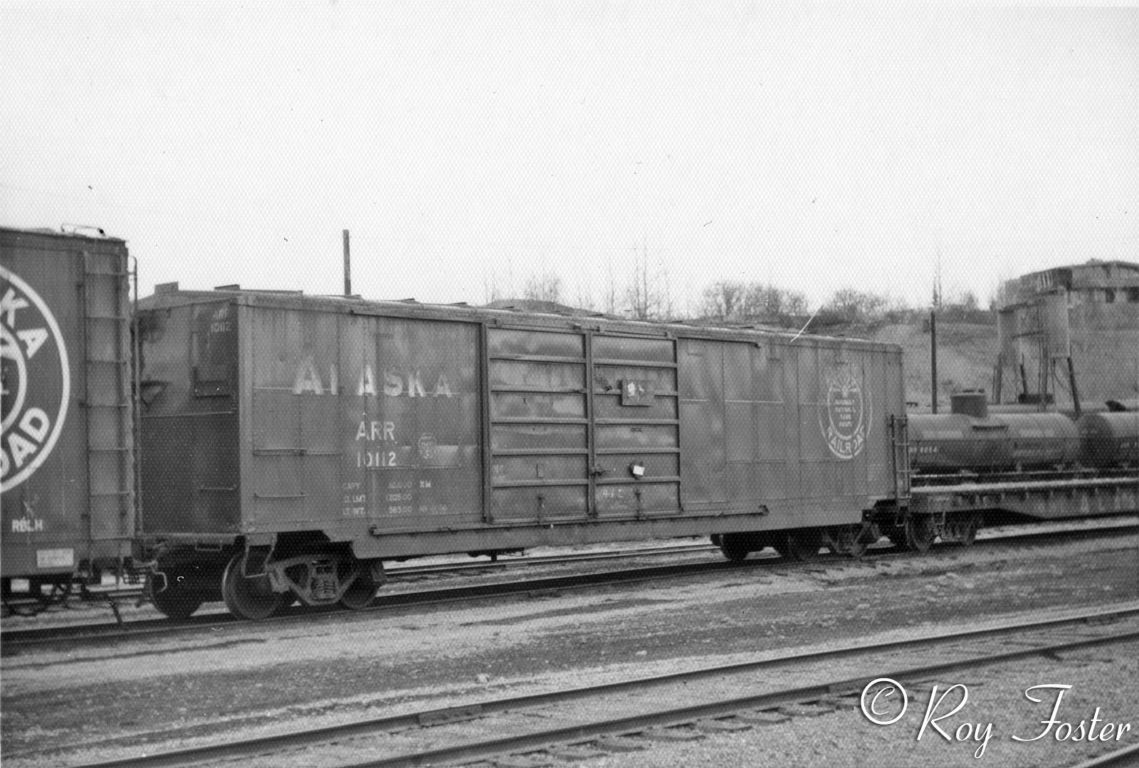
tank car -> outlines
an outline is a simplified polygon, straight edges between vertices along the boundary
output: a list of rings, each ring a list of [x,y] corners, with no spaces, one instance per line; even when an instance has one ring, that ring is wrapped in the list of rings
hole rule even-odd
[[[989,413],[982,393],[967,393],[952,398],[952,412],[948,414],[916,414],[908,417],[911,467],[918,474],[997,471],[1067,467],[1075,464],[1080,454],[1080,436],[1075,424],[1069,417],[1058,413]]]
[[[188,616],[203,600],[222,598],[234,615],[262,619],[288,603],[366,605],[383,577],[382,561],[453,552],[490,552],[539,546],[714,534],[726,555],[735,559],[769,544],[793,555],[817,552],[825,537],[849,541],[869,511],[896,503],[906,461],[890,428],[904,413],[900,348],[891,344],[616,320],[232,290],[193,292],[168,286],[140,303],[142,499],[138,557],[154,564],[154,603],[169,616]]]
[[[1080,461],[1084,466],[1098,468],[1139,467],[1139,411],[1086,413],[1076,421],[1081,446]]]
[[[5,597],[11,596],[16,586],[26,584],[32,597],[40,597],[46,584],[69,585],[76,574],[89,576],[129,555],[135,520],[135,483],[128,250],[124,241],[112,238],[0,228],[0,364],[2,368],[0,443],[0,572]]]

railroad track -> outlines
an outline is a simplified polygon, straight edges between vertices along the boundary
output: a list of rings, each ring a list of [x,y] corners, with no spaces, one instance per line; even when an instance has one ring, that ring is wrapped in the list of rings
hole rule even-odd
[[[547,555],[518,555],[507,553],[490,560],[453,561],[423,565],[392,564],[387,569],[389,583],[400,583],[511,570],[576,565],[592,562],[625,561],[641,558],[671,557],[718,552],[718,547],[704,542],[686,542],[663,545],[612,550],[562,553]],[[132,603],[145,604],[142,585],[109,585],[87,589],[79,601],[60,603],[64,609],[79,605],[89,607],[103,603],[111,607],[118,623],[124,623],[117,606]],[[44,605],[30,600],[26,606],[22,603],[6,603],[4,608],[16,617],[30,617],[42,612]],[[981,532],[980,537],[1008,535],[1009,531],[1004,526]],[[765,557],[769,559],[776,556],[769,551],[764,554],[753,554],[752,558]],[[22,606],[31,609],[28,613],[21,613]],[[1075,531],[1097,530],[1093,527]],[[1048,531],[1041,531],[1039,535],[1048,535]]]
[[[391,583],[413,582],[438,577],[458,577],[472,573],[477,574],[508,570],[578,564],[599,561],[626,560],[719,552],[718,548],[708,542],[698,543],[685,543],[614,550],[561,553],[549,555],[516,555],[509,553],[486,560],[456,561],[419,565],[394,564],[387,567],[386,572]],[[132,602],[141,604],[147,602],[143,597],[144,587],[140,585],[111,585],[89,588],[81,596],[76,593],[76,604],[91,606],[104,603],[111,607]],[[32,600],[5,605],[10,606],[12,615],[30,618],[42,612],[44,604]],[[58,603],[65,609],[73,604]],[[20,608],[29,608],[28,613],[22,613]]]
[[[346,611],[335,608],[313,609],[299,607],[259,623],[268,632],[303,622],[324,621],[353,621],[385,611],[424,607],[489,598],[567,590],[759,568],[801,569],[831,562],[853,563],[846,555],[820,555],[819,561],[800,563],[787,560],[768,550],[739,563],[718,558],[681,562],[671,561],[667,564],[444,587],[388,593],[381,592],[372,606],[362,611]],[[138,638],[150,638],[178,633],[210,634],[252,624],[220,611],[216,613],[202,613],[180,623],[163,618],[6,631],[0,635],[0,652],[10,654],[48,646],[106,643]],[[1033,528],[1011,532],[984,531],[974,546],[1022,546],[1058,544],[1073,541],[1134,535],[1139,533],[1139,523],[1064,531],[1062,541],[1054,531]],[[625,561],[643,554],[654,557],[719,551],[714,546],[690,545],[683,547],[642,549],[608,553],[587,553],[583,560],[568,554],[533,560],[532,565],[575,564],[591,562]],[[914,556],[907,551],[897,549],[884,540],[873,549],[875,559]],[[952,544],[928,555],[957,550]],[[430,566],[431,572],[440,573],[443,566]],[[494,564],[478,563],[482,568]]]
[[[953,673],[972,672],[982,667],[1139,641],[1139,602],[1038,621],[1007,623],[917,638],[842,647],[838,649],[796,653],[545,693],[469,702],[444,709],[431,709],[254,739],[225,741],[88,765],[82,768],[160,768],[238,761],[244,766],[273,765],[290,760],[302,765],[319,753],[321,764],[358,768],[399,768],[422,765],[460,765],[508,756],[541,765],[645,748],[654,742],[692,740],[860,706],[869,681],[884,677],[907,686]],[[1089,765],[1122,765],[1136,753],[1119,751]],[[796,680],[792,686],[778,683],[779,676]],[[725,691],[750,691],[743,695],[723,696]],[[176,732],[165,732],[164,739],[177,739]]]

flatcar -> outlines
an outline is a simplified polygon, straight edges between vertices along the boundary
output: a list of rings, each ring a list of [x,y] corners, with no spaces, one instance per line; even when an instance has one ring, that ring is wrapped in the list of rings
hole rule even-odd
[[[189,616],[203,601],[221,598],[236,616],[263,619],[289,603],[359,607],[373,599],[386,560],[455,552],[480,552],[646,538],[711,535],[732,559],[771,544],[792,555],[816,553],[823,542],[850,543],[871,513],[896,506],[905,478],[905,447],[893,429],[905,415],[900,348],[863,341],[456,307],[235,290],[183,291],[172,285],[139,302],[142,498],[136,558],[154,564],[153,601],[167,616]]]
[[[129,289],[130,258],[124,241],[112,238],[0,228],[0,509],[0,574],[5,599],[12,596],[15,584],[23,584],[30,595],[39,597],[49,585],[68,590],[75,577],[95,578],[102,568],[116,567],[130,555],[135,528],[135,467],[132,377],[131,304]]]

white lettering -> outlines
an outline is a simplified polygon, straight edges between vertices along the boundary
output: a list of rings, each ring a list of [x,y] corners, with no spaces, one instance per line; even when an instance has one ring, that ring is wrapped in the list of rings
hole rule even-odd
[[[41,408],[28,408],[20,422],[20,428],[25,432],[37,443],[42,442],[50,430],[50,420],[47,414]]]
[[[370,395],[375,396],[377,393],[375,385],[375,380],[374,371],[369,363],[363,369],[360,376],[357,389],[357,395],[360,396]]]
[[[426,397],[426,391],[421,380],[419,370],[408,374],[408,397]]]
[[[929,703],[917,738],[919,742],[928,726],[932,726],[935,731],[947,741],[952,741],[950,735],[939,726],[939,722],[959,712],[966,705],[968,698],[968,690],[963,684],[955,684],[947,689],[935,702],[934,698],[939,690],[936,685],[932,688]],[[963,697],[954,709],[938,718],[934,718],[933,715],[944,700],[954,689],[960,689]]]
[[[1043,684],[1028,688],[1025,692],[1025,697],[1035,703],[1041,703],[1044,699],[1034,697],[1031,692],[1041,689],[1051,689],[1057,691],[1056,697],[1049,720],[1039,722],[1046,728],[1034,738],[1026,739],[1013,735],[1012,739],[1016,741],[1027,742],[1038,740],[1046,736],[1054,726],[1061,722],[1057,717],[1062,700],[1064,692],[1071,689],[1071,685],[1053,684]]]
[[[26,353],[28,359],[32,358],[49,337],[47,330],[42,328],[34,328],[25,330],[18,331],[16,335],[25,344],[27,352]]]
[[[22,467],[26,458],[35,453],[36,445],[18,433],[8,435],[8,448],[11,454],[11,457],[17,469]]]
[[[14,288],[10,288],[0,301],[0,314],[6,315],[6,321],[8,326],[12,328],[16,328],[15,315],[17,310],[27,308],[29,305],[26,300],[17,296]]]
[[[295,394],[299,395],[307,391],[311,391],[315,394],[319,395],[323,394],[323,384],[317,371],[312,355],[303,359],[298,369],[296,378],[293,390]]]
[[[446,374],[440,373],[436,385],[434,394],[437,398],[439,396],[452,397],[452,392],[445,375]]]
[[[401,379],[398,374],[388,371],[384,371],[384,395],[392,397],[399,396],[403,390],[403,384]],[[409,396],[413,396],[409,391]]]

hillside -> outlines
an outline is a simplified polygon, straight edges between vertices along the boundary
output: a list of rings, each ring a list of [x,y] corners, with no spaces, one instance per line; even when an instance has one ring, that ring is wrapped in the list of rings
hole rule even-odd
[[[967,389],[991,389],[999,347],[996,325],[945,321],[938,321],[938,362],[939,400],[943,411],[948,409],[949,395]],[[876,341],[898,344],[903,348],[906,398],[909,403],[917,403],[916,411],[929,411],[931,401],[930,362],[930,336],[925,319],[902,324],[886,324],[864,335]]]

